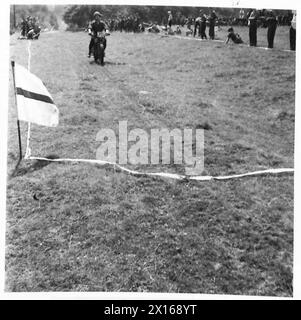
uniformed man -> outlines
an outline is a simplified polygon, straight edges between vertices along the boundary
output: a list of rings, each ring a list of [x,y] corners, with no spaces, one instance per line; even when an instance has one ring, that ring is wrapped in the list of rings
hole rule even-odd
[[[252,10],[248,19],[249,33],[249,38],[250,46],[257,46],[257,14],[256,10]]]
[[[217,16],[215,10],[213,10],[210,15],[209,18],[209,38],[212,40],[216,39],[215,38],[215,27]]]
[[[200,14],[195,20],[194,27],[194,31],[193,36],[195,37],[198,29],[198,36],[202,35],[201,34],[201,16],[202,10],[200,10]]]
[[[195,19],[194,34],[194,38],[195,36],[198,28],[198,36],[199,36],[203,39],[207,39],[206,32],[206,19],[207,21],[206,15],[202,12],[204,11],[200,10],[200,16]]]
[[[168,25],[169,29],[171,29],[173,20],[173,17],[171,11],[168,11]]]
[[[201,38],[203,39],[207,39],[206,30],[206,24],[207,18],[205,14],[203,12],[201,15],[200,28]]]
[[[243,8],[241,8],[239,12],[239,21],[242,26],[244,25],[245,12]]]
[[[273,11],[271,10],[270,9],[267,13],[267,17],[266,21],[268,29],[267,32],[268,48],[273,48],[274,44],[274,39],[277,26],[277,20],[275,15]]]
[[[296,49],[296,11],[293,12],[293,17],[291,21],[289,36],[290,34],[290,50],[295,51]]]

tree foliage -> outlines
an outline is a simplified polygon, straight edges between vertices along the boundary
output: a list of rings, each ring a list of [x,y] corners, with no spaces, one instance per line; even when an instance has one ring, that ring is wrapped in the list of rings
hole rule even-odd
[[[11,29],[19,26],[22,20],[28,16],[32,16],[38,18],[39,25],[43,28],[51,28],[58,29],[58,25],[57,16],[53,11],[49,10],[48,6],[44,5],[11,5],[10,10],[10,25]]]
[[[167,15],[167,11],[171,10],[174,18],[187,17],[197,17],[201,8],[202,7],[172,6],[129,6],[107,5],[72,5],[67,7],[63,16],[64,22],[70,26],[86,27],[88,21],[93,19],[93,11],[100,11],[103,15],[104,19],[115,19],[122,16],[129,16],[133,15],[138,17],[141,20],[145,22],[151,22],[161,24],[166,23]],[[213,9],[225,16],[229,16],[239,11],[239,9],[225,8],[202,8],[207,15]]]

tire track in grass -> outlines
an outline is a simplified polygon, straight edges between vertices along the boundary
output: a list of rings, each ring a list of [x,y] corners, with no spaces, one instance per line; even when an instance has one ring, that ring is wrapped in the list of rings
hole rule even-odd
[[[121,63],[109,61],[102,70],[105,74],[107,78],[118,90],[121,94],[123,98],[130,103],[130,106],[127,106],[127,108],[134,112],[136,118],[143,122],[144,125],[149,125],[149,121],[155,121],[157,125],[163,126],[171,125],[175,125],[172,123],[165,117],[164,118],[160,117],[159,118],[160,114],[155,114],[152,112],[147,110],[147,106],[143,105],[142,97],[140,94],[140,88],[137,88],[137,90],[133,90],[129,85],[124,84],[125,80],[120,78],[120,75],[116,75],[108,68],[110,64],[115,65],[126,65],[126,63]],[[128,74],[147,75],[149,79],[154,80],[154,77],[150,74],[149,69],[145,67],[145,64],[139,62],[139,70],[134,66],[128,62],[129,69]],[[135,50],[135,49],[139,48],[140,43],[135,42],[133,46],[133,38],[128,41],[129,34],[124,37],[127,45],[132,44],[132,46],[126,46],[120,43],[120,38],[117,45],[120,45],[120,47],[114,48],[114,42],[112,47],[119,53],[121,48],[127,48],[131,51],[127,55],[132,55],[131,49]],[[111,55],[113,61],[118,59],[119,55],[115,55]],[[123,61],[125,61],[126,52],[121,52],[122,54]],[[152,92],[148,92],[152,95],[154,91],[152,87]],[[156,82],[159,83],[158,78]]]
[[[101,70],[102,74],[104,74],[109,82],[116,88],[128,104],[126,106],[126,111],[130,111],[132,113],[132,117],[127,113],[127,118],[137,119],[145,126],[149,126],[149,120],[147,116],[146,110],[144,105],[139,101],[140,97],[139,92],[138,93],[131,89],[122,82],[124,81],[119,79],[109,70],[104,66]],[[124,112],[124,109],[120,110],[120,106],[119,106],[111,100],[109,102],[105,102],[107,106],[110,106],[110,109],[113,105],[115,111],[114,114],[116,117],[116,112]],[[167,125],[162,119],[156,118],[156,121],[159,122],[158,125]]]
[[[124,98],[129,102],[130,102],[130,107],[128,106],[131,111],[135,113],[135,117],[136,115],[141,120],[145,120],[145,118],[140,115],[141,114],[136,111],[140,111],[131,104],[138,106],[141,112],[141,108],[143,110],[142,115],[144,112],[144,106],[143,106],[136,100],[140,99],[136,97],[139,97],[139,94],[138,94],[125,85],[111,73],[108,69],[104,68],[103,67],[103,71],[106,76],[107,76],[108,80],[112,82],[112,84],[115,84],[115,86],[121,93]]]
[[[132,91],[129,93],[126,91],[130,91],[127,87],[123,87],[120,85],[116,85],[116,82],[120,84],[120,80],[114,78],[111,72],[104,67],[103,68],[98,65],[92,61],[87,62],[82,59],[79,64],[80,64],[80,70],[77,72],[82,72],[82,76],[76,74],[73,66],[71,71],[77,76],[79,85],[79,91],[81,90],[80,85],[86,81],[84,80],[88,75],[97,79],[100,80],[99,75],[105,75],[108,81],[110,81],[114,87],[116,87],[121,92],[123,97],[127,99],[131,104],[137,104],[137,100],[129,98],[132,94],[134,96],[136,93]],[[95,86],[94,82],[89,83],[95,92],[94,97],[97,92],[101,98],[101,102],[105,105],[105,109],[112,111],[112,115],[116,115],[116,112],[120,111],[120,106],[113,102],[113,98],[109,102],[102,98],[106,97],[107,90],[100,90],[104,87],[100,86]],[[80,52],[82,48],[82,43],[78,40],[78,46],[75,51],[74,48],[70,46],[68,48],[70,53],[73,57],[75,61],[78,60],[78,56],[76,56],[74,52]],[[135,116],[140,115],[135,108],[130,108],[135,112]],[[83,97],[90,97],[89,95],[84,94]],[[99,109],[96,104],[92,107]],[[140,121],[143,117],[139,116]],[[85,93],[83,89],[81,92]],[[114,107],[114,110],[111,109]]]
[[[119,90],[122,95],[130,104],[130,106],[127,106],[134,114],[141,121],[148,126],[150,120],[156,122],[156,125],[163,127],[173,126],[175,124],[167,118],[162,119],[162,118],[157,117],[150,119],[149,115],[153,115],[152,113],[147,111],[145,106],[140,101],[140,96],[138,91],[138,93],[129,88],[130,87],[123,83],[123,80],[117,79],[115,75],[107,69],[104,68],[103,70],[107,77],[109,81],[113,83],[115,87]],[[142,70],[145,74],[149,74],[148,69],[141,65]]]
[[[139,94],[132,90],[127,86],[125,85],[118,79],[106,68],[102,66],[101,71],[107,78],[119,91],[122,95],[130,104],[126,106],[127,117],[130,118],[128,112],[130,110],[133,115],[133,119],[137,119],[143,123],[145,128],[149,128],[149,119],[145,117],[145,112],[139,112],[135,106],[139,105],[137,106],[144,108],[144,106],[140,105],[138,100],[139,98]],[[120,110],[120,106],[116,105],[111,99],[110,103],[110,107],[113,105],[115,111],[114,115],[119,112],[123,112],[125,110],[123,109]],[[157,123],[158,121],[162,127],[167,125],[161,119],[157,119]],[[166,166],[164,166],[164,170],[161,166],[157,170],[166,171]],[[134,165],[133,169],[141,169],[140,164],[138,167]],[[128,125],[128,130],[130,129],[130,125]],[[136,127],[137,125],[137,121],[135,121]],[[180,171],[182,171],[182,166]],[[180,174],[180,172],[176,171]]]

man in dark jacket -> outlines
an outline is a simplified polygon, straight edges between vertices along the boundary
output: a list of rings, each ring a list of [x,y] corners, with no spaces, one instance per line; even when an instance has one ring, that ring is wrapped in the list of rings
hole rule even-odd
[[[168,28],[171,29],[173,22],[173,17],[171,11],[168,11]]]
[[[195,38],[195,36],[198,28],[198,36],[201,36],[202,39],[207,39],[206,32],[206,17],[204,13],[200,9],[200,16],[195,19],[194,34],[193,34]]]
[[[271,10],[270,9],[267,13],[267,16],[266,21],[268,29],[267,32],[268,48],[273,48],[274,44],[274,39],[277,26],[277,20],[275,15],[273,11]]]
[[[215,36],[215,28],[217,16],[215,12],[215,10],[213,10],[210,15],[209,18],[209,36],[211,40],[214,40]]]
[[[94,44],[94,41],[93,36],[94,38],[97,34],[97,32],[104,32],[108,29],[107,28],[106,24],[102,21],[99,19],[101,19],[101,15],[97,10],[93,15],[95,20],[94,20],[88,28],[88,32],[91,37],[92,35],[91,40],[89,46],[89,52],[88,57],[90,58]],[[104,50],[106,49],[107,41],[105,38],[104,43]]]
[[[290,50],[295,51],[296,49],[296,10],[293,14],[293,17],[290,23],[291,24],[290,27],[289,36],[290,34]]]
[[[249,16],[248,19],[249,32],[249,36],[250,46],[257,46],[257,14],[256,10],[252,10],[252,11]]]

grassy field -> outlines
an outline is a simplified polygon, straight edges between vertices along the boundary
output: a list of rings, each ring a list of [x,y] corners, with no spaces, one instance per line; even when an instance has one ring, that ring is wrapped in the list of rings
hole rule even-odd
[[[96,165],[23,161],[14,173],[18,155],[16,116],[11,82],[9,114],[6,259],[6,291],[107,291],[199,293],[291,296],[293,292],[293,175],[265,176],[226,181],[188,182],[133,176]],[[52,95],[60,111],[60,124],[56,129],[33,125],[31,146],[33,155],[95,159],[97,146],[96,135],[101,128],[117,129],[119,120],[128,120],[128,128],[205,128],[205,174],[216,175],[240,173],[269,168],[293,167],[294,139],[295,53],[276,50],[265,51],[260,49],[208,41],[191,41],[151,34],[129,34],[113,33],[109,36],[104,68],[89,62],[87,55],[89,38],[86,33],[56,32],[41,35],[41,39],[32,43],[31,71],[41,78]],[[11,36],[11,58],[27,67],[27,41],[20,41]],[[161,164],[156,166],[128,165],[131,169],[184,173],[184,167],[172,164],[167,166]],[[288,50],[288,28],[278,28],[274,47]],[[259,45],[266,46],[266,29],[258,29]],[[247,28],[237,28],[243,39],[247,41]],[[26,125],[22,124],[23,145],[25,145]],[[217,36],[225,40],[226,27]],[[148,95],[140,95],[139,91],[148,91]]]

